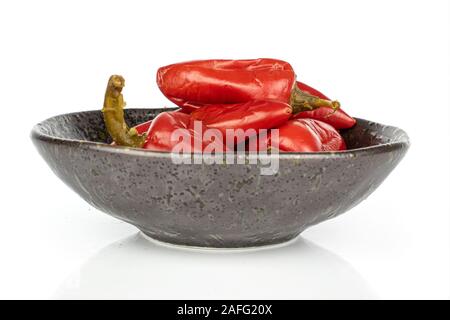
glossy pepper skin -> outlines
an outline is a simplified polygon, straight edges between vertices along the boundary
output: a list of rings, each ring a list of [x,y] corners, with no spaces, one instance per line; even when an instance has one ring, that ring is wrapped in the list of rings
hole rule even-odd
[[[321,151],[341,151],[346,150],[346,144],[344,139],[336,129],[330,125],[324,122],[318,120],[310,119],[297,119],[299,120],[294,120],[296,124],[301,121],[319,136],[321,143]]]
[[[141,123],[133,127],[137,132],[137,133],[143,135],[141,134],[146,134],[153,120],[148,120],[148,121]],[[172,112],[180,112],[185,113],[182,109],[178,109],[174,111]]]
[[[291,105],[296,112],[303,110],[312,110],[322,106],[335,109],[339,108],[339,103],[335,101],[324,100],[301,91],[296,85],[296,75],[290,64],[284,61],[273,59],[254,59],[252,60],[207,60],[193,61],[174,64],[160,68],[157,73],[157,84],[164,95],[170,100],[182,108],[192,112],[192,105],[201,104],[229,104],[242,103],[254,100],[277,100]]]
[[[241,129],[246,132],[249,129],[253,129],[256,135],[260,129],[269,129],[277,127],[288,121],[292,114],[292,110],[290,105],[278,101],[263,100],[251,101],[245,103],[221,105],[221,104],[203,106],[195,110],[191,115],[193,119],[201,121],[206,127],[218,129],[222,134],[226,138],[226,130],[231,129],[236,130]],[[245,137],[242,135],[236,138],[236,143],[240,143]]]
[[[152,122],[152,120],[150,120],[145,122],[144,122],[137,125],[133,128],[137,131],[137,133],[142,135],[143,134],[147,134],[148,129],[149,129]]]
[[[278,146],[272,141],[272,137],[270,133],[266,136],[261,136],[257,139],[263,139],[263,143],[258,145],[259,141],[249,144],[249,151],[261,151],[268,150],[264,147],[271,148],[277,147],[280,152],[309,152],[332,151],[339,151],[346,150],[346,145],[344,140],[337,130],[330,125],[321,121],[310,119],[293,119],[278,128],[279,132]]]
[[[292,118],[309,118],[318,120],[322,121],[331,125],[336,129],[345,129],[353,127],[356,123],[356,120],[350,116],[341,109],[335,110],[333,111],[328,108],[324,107],[319,108],[311,111],[306,111],[300,112]],[[301,82],[297,81],[297,85],[299,89],[310,94],[318,97],[324,99],[328,100],[329,98],[319,91]]]
[[[212,138],[213,139],[204,139],[203,134],[207,128],[199,122],[195,125],[195,120],[188,114],[176,111],[164,112],[157,115],[152,121],[147,133],[147,139],[142,148],[154,151],[170,152],[174,151],[175,146],[183,146],[183,150],[189,150],[192,152],[202,152],[206,147],[213,148],[218,151],[226,151],[228,150],[221,140]],[[172,135],[176,129],[183,129],[185,139],[178,140],[174,140]]]

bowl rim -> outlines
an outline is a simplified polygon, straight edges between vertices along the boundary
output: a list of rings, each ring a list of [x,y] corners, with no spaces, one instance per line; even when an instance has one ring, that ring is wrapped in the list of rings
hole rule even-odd
[[[256,156],[266,158],[271,158],[277,155],[280,159],[315,158],[327,158],[352,157],[363,154],[368,154],[390,152],[398,149],[409,148],[410,144],[410,140],[408,135],[403,129],[390,125],[386,125],[373,121],[355,117],[354,120],[367,122],[393,129],[398,132],[400,139],[392,142],[382,143],[376,145],[340,151],[299,152],[283,152],[272,154],[267,154],[263,153],[259,154],[246,152],[242,154],[232,153],[236,157],[247,157]],[[101,110],[89,110],[59,114],[48,118],[34,125],[30,134],[32,140],[38,140],[50,143],[56,143],[70,146],[85,147],[110,153],[149,157],[171,157],[173,152],[154,151],[138,148],[122,146],[115,146],[100,142],[67,138],[56,137],[43,132],[40,128],[44,123],[59,117],[68,116],[84,113],[97,113],[102,111]],[[127,108],[125,111],[144,110],[153,111],[173,111],[179,108]],[[190,156],[199,157],[206,157],[201,153],[191,153]]]

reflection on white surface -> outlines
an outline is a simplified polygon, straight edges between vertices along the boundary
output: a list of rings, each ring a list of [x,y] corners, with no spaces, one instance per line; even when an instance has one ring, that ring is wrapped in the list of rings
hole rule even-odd
[[[139,233],[112,244],[103,249],[90,259],[58,289],[55,298],[60,299],[315,299],[348,299],[375,298],[374,294],[363,278],[346,262],[339,257],[301,238],[281,247],[276,248],[240,250],[214,250],[184,249],[168,246],[164,246],[148,240]]]

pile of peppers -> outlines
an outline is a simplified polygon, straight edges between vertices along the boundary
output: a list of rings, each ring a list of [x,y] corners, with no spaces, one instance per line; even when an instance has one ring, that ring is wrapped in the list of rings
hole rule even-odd
[[[125,122],[123,109],[125,105],[122,93],[125,82],[123,77],[116,75],[110,77],[105,95],[103,110],[106,127],[116,145],[140,148],[156,151],[171,152],[180,141],[172,139],[173,131],[182,128],[189,138],[182,141],[189,141],[192,152],[200,152],[215,145],[225,151],[234,151],[240,145],[244,144],[247,151],[252,152],[267,151],[275,148],[281,152],[309,152],[346,150],[346,145],[338,130],[350,128],[357,122],[341,109],[339,102],[330,100],[327,96],[307,85],[296,80],[296,74],[289,63],[274,59],[254,59],[252,60],[207,60],[184,62],[161,67],[157,72],[157,84],[163,94],[180,108],[175,111],[162,112],[152,120],[130,128]],[[254,129],[255,136],[237,136],[230,142],[219,141],[213,137],[207,139],[199,133],[208,129],[215,129],[225,137],[227,129],[242,130]],[[276,144],[270,129],[279,129]],[[258,134],[263,129],[269,130],[266,134]]]

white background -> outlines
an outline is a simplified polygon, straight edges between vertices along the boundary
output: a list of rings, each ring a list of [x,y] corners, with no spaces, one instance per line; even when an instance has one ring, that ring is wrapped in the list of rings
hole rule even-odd
[[[449,1],[231,1],[79,1],[2,1],[0,5],[0,39],[1,143],[0,298],[388,298],[449,298],[449,212]],[[106,80],[111,73],[123,74],[128,81],[124,94],[129,106],[155,107],[170,106],[156,87],[155,72],[159,66],[190,59],[219,58],[251,58],[272,57],[290,61],[301,80],[340,100],[344,109],[352,115],[401,127],[410,135],[412,146],[404,160],[373,195],[345,215],[307,230],[297,242],[279,249],[250,252],[199,252],[160,247],[141,238],[135,229],[92,208],[54,176],[31,144],[29,134],[32,125],[55,114],[101,108]]]

